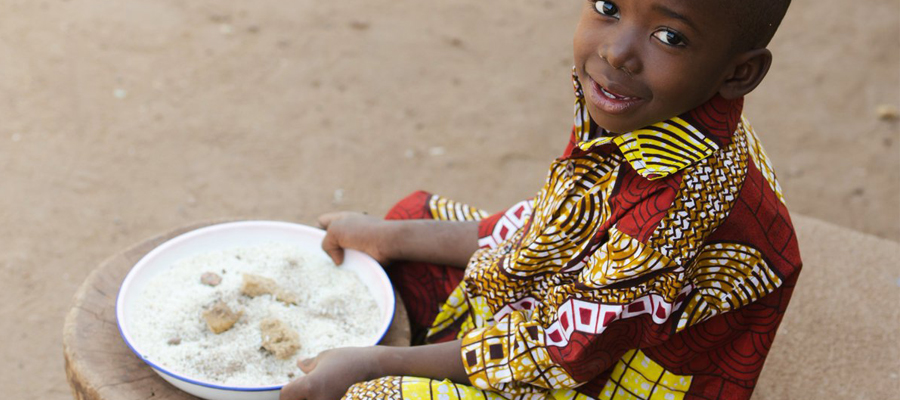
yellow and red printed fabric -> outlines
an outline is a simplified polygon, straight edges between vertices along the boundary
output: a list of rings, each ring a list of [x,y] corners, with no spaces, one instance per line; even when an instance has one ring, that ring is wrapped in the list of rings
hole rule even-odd
[[[566,153],[551,164],[546,184],[536,196],[495,215],[421,191],[401,201],[387,217],[479,221],[479,246],[465,271],[427,264],[396,266],[388,270],[408,307],[419,344],[462,338],[460,356],[469,376],[469,385],[411,377],[390,377],[354,385],[345,398],[688,399],[749,399],[789,301],[801,267],[796,237],[773,168],[749,122],[742,117],[743,99],[729,100],[718,97],[687,113],[633,132],[612,137],[592,123],[586,111],[580,83],[574,78],[576,95],[575,124]]]

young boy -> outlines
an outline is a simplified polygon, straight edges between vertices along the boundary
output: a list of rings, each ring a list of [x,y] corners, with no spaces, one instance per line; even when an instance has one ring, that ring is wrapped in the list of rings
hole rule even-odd
[[[546,184],[536,197],[490,217],[482,211],[419,191],[395,206],[385,221],[352,213],[328,214],[319,219],[327,234],[322,247],[340,264],[344,247],[363,250],[385,264],[407,305],[417,341],[429,344],[404,348],[375,347],[331,350],[299,364],[307,374],[282,389],[282,400],[362,398],[749,399],[793,290],[801,265],[794,232],[770,164],[749,124],[741,116],[743,98],[766,76],[772,57],[766,47],[788,7],[789,0],[587,0],[574,39],[575,126],[565,155],[552,163]]]

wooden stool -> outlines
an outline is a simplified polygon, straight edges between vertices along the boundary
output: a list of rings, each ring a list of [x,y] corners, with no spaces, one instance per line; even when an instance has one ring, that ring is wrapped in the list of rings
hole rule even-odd
[[[195,400],[196,398],[170,385],[130,350],[120,336],[115,316],[115,302],[120,285],[134,264],[150,251],[165,241],[188,231],[212,224],[202,223],[178,229],[138,244],[108,259],[89,275],[76,294],[74,304],[65,321],[63,342],[66,374],[76,400],[127,400],[151,398],[161,400]],[[401,299],[395,292],[397,305],[391,327],[380,344],[391,346],[408,346],[410,342],[410,330],[408,317]]]

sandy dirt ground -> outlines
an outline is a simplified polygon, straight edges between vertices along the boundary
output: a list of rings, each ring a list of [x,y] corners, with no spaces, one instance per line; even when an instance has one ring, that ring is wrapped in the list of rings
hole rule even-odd
[[[61,329],[73,294],[86,275],[104,259],[138,241],[188,223],[219,218],[261,218],[312,223],[318,214],[333,210],[364,210],[378,215],[407,192],[422,188],[495,211],[535,193],[543,182],[547,165],[564,148],[571,122],[571,38],[580,2],[462,0],[438,2],[403,0],[345,1],[129,0],[0,0],[0,357],[0,391],[9,399],[70,399],[61,357]],[[900,131],[897,120],[878,118],[878,107],[900,107],[900,4],[895,0],[796,0],[773,45],[775,64],[769,77],[748,100],[746,111],[773,159],[792,211],[893,241],[900,241]],[[854,376],[828,376],[807,386],[851,379],[871,387],[858,398],[873,398],[899,388],[896,371]],[[893,289],[849,302],[835,302],[850,314],[860,301],[897,308],[899,270],[892,266],[886,278]],[[897,319],[878,326],[860,326],[888,339],[888,354],[897,354]],[[830,337],[856,340],[843,331]],[[780,362],[784,368],[805,368]]]

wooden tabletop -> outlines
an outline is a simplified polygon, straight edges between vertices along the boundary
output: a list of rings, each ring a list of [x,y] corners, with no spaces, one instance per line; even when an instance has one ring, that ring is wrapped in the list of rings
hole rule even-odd
[[[116,296],[120,285],[134,264],[150,251],[167,240],[181,234],[214,223],[201,223],[181,228],[145,241],[117,254],[106,261],[89,275],[76,294],[73,306],[65,320],[63,342],[66,374],[76,400],[129,400],[153,397],[158,400],[193,400],[198,399],[175,388],[161,378],[129,349],[121,337],[117,325],[115,311]],[[380,344],[394,346],[408,346],[410,339],[409,321],[402,300],[395,294],[397,305],[392,325]]]

